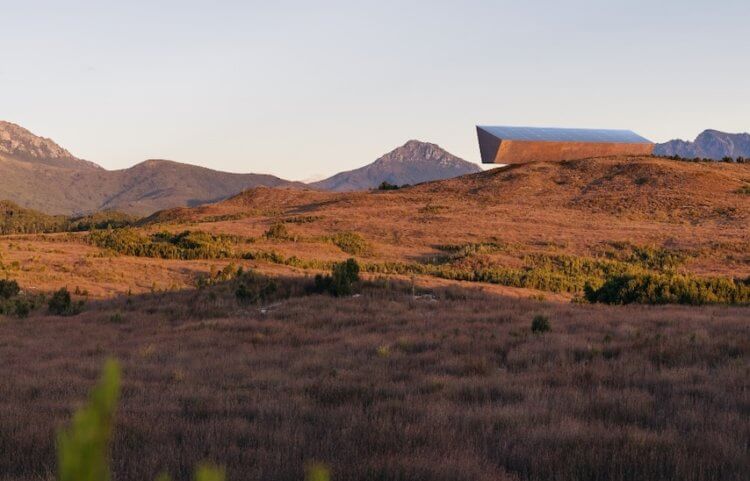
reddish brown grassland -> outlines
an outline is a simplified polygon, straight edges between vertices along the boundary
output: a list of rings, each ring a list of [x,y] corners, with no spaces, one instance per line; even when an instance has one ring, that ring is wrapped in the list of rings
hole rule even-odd
[[[334,480],[426,481],[537,480],[747,480],[750,467],[750,308],[742,305],[666,306],[580,304],[580,281],[603,262],[694,277],[717,276],[740,279],[750,276],[750,197],[739,192],[750,183],[750,165],[684,163],[653,158],[610,158],[560,163],[535,163],[393,191],[344,194],[257,188],[215,205],[160,212],[130,230],[145,238],[157,232],[203,232],[231,236],[231,253],[191,260],[126,255],[96,245],[89,233],[0,236],[0,268],[28,292],[48,292],[66,286],[86,303],[82,313],[66,317],[50,316],[43,307],[22,319],[0,316],[0,481],[53,480],[55,471],[54,433],[82,402],[108,356],[123,364],[123,392],[112,455],[115,480],[150,480],[164,470],[179,480],[189,480],[195,464],[206,459],[227,467],[229,480],[301,480],[307,462],[318,461],[330,466]],[[455,282],[423,269],[530,269],[570,282],[559,288],[517,288],[509,283]],[[311,294],[312,275],[350,256],[369,267],[357,297]],[[229,265],[259,272],[276,283],[277,290],[257,303],[241,303],[235,296],[238,280],[206,278]],[[551,331],[532,333],[532,319],[547,318]]]
[[[188,480],[194,464],[206,458],[227,466],[230,479],[299,480],[306,461],[320,460],[332,467],[334,479],[475,480],[482,479],[743,480],[748,472],[750,342],[747,309],[720,307],[614,307],[566,305],[508,298],[457,288],[432,290],[435,298],[414,298],[407,286],[370,286],[357,298],[293,295],[263,314],[257,307],[239,307],[228,288],[160,294],[103,302],[72,318],[44,317],[2,323],[0,330],[3,383],[0,388],[0,472],[6,480],[49,479],[54,471],[54,430],[83,399],[107,356],[115,356],[124,364],[124,392],[113,455],[116,479],[153,479],[162,469]],[[534,315],[547,315],[553,330],[539,335],[529,332]]]

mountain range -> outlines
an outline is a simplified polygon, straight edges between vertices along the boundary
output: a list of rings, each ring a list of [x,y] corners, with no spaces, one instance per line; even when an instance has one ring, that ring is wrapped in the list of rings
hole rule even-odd
[[[218,201],[252,187],[307,188],[307,184],[285,180],[271,175],[226,173],[197,166],[166,160],[147,160],[127,169],[110,171],[94,163],[76,157],[50,139],[38,136],[13,123],[0,121],[0,200],[9,200],[22,206],[51,214],[77,215],[103,210],[115,210],[136,215],[146,215],[165,208],[180,206],[192,206]],[[403,146],[385,155],[370,165],[310,184],[311,188],[329,190],[365,190],[376,187],[385,181],[396,185],[411,184],[457,176],[480,171],[478,166],[450,154],[436,145],[417,141],[409,141]]]
[[[417,184],[429,181],[447,179],[482,171],[479,165],[461,159],[434,144],[413,140],[387,153],[370,164],[354,170],[339,173],[326,179],[308,184],[290,181],[270,175],[229,173],[167,160],[147,160],[126,169],[110,171],[92,162],[78,158],[48,138],[40,137],[13,123],[0,121],[0,199],[14,202],[21,206],[52,214],[78,215],[105,210],[114,210],[135,215],[147,215],[163,209],[182,206],[189,207],[219,201],[252,187],[303,188],[341,192],[374,189],[384,182],[394,185]],[[730,134],[707,129],[692,142],[675,140],[655,146],[655,155],[721,159],[725,157],[750,157],[750,134]]]
[[[706,158],[716,160],[720,160],[726,157],[736,158],[741,157],[750,159],[750,134],[744,133],[732,134],[709,129],[699,134],[693,142],[677,139],[655,146],[654,154],[660,156],[677,156],[690,159],[695,158]]]

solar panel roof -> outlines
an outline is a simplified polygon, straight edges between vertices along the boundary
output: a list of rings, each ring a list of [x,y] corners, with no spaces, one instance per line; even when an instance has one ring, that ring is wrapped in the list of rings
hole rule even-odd
[[[624,143],[652,143],[648,140],[629,130],[582,129],[576,128],[547,128],[525,127],[495,126],[479,126],[477,127],[500,139],[507,140],[532,141],[565,142]]]

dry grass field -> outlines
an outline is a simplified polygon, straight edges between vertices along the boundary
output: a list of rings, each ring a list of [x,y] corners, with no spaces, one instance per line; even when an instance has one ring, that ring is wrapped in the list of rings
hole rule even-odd
[[[123,399],[118,414],[113,456],[115,479],[152,479],[165,469],[178,479],[190,479],[193,465],[207,458],[227,467],[229,479],[300,480],[305,463],[314,460],[330,465],[335,480],[488,480],[492,479],[577,480],[745,480],[749,469],[750,407],[750,328],[747,309],[720,307],[581,306],[510,298],[453,287],[411,293],[408,285],[395,283],[366,285],[360,297],[336,298],[304,294],[304,279],[279,279],[285,293],[266,310],[237,304],[229,286],[100,301],[75,318],[37,316],[0,323],[0,352],[3,382],[0,387],[0,472],[4,480],[52,479],[54,468],[54,431],[82,401],[108,355],[120,359],[124,367]],[[550,332],[533,334],[530,325],[536,315],[548,317]]]
[[[560,163],[532,163],[391,191],[344,193],[257,188],[210,206],[162,211],[129,228],[88,232],[0,236],[0,278],[15,279],[26,293],[47,293],[66,286],[85,305],[77,316],[52,316],[41,306],[24,318],[0,317],[0,481],[53,480],[55,431],[83,401],[108,356],[123,364],[123,397],[118,416],[112,462],[116,480],[152,479],[164,469],[176,479],[189,480],[195,463],[206,459],[227,467],[229,480],[301,480],[306,462],[319,461],[331,467],[334,480],[746,480],[750,463],[750,306],[726,306],[726,295],[698,306],[585,304],[584,287],[624,273],[696,280],[718,278],[744,287],[750,274],[750,197],[742,193],[750,183],[750,165],[679,162],[649,157],[592,159]],[[359,295],[338,297],[312,292],[313,276],[352,256],[363,269]],[[252,282],[275,287],[249,303],[237,297],[238,268],[253,272]],[[550,332],[531,332],[533,318],[549,320]]]

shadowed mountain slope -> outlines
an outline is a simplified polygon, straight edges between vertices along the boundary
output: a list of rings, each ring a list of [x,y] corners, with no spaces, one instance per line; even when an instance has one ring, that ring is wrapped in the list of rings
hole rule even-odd
[[[347,191],[366,190],[376,188],[384,182],[394,185],[416,184],[428,181],[450,178],[482,171],[479,166],[456,157],[438,146],[434,144],[411,140],[404,145],[386,154],[371,164],[354,170],[339,173],[327,179],[309,185],[325,190],[340,191]]]

